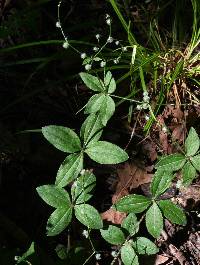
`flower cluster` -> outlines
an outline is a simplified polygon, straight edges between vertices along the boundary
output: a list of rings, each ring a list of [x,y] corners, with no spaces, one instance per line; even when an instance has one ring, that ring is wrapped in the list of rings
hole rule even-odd
[[[149,102],[150,98],[147,91],[144,91],[143,94],[143,100],[141,104],[138,104],[136,108],[139,110],[145,109],[143,110],[145,110],[149,108]]]

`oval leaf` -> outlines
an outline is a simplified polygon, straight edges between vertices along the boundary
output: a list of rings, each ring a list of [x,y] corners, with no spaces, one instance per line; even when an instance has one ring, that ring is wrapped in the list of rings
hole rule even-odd
[[[115,103],[114,101],[109,95],[105,95],[105,96],[100,109],[100,115],[101,121],[104,126],[106,126],[106,125],[108,121],[114,113],[115,111]]]
[[[197,155],[193,157],[192,156],[191,161],[192,163],[195,168],[199,171],[200,171],[200,155]]]
[[[101,229],[100,231],[101,235],[107,242],[111,244],[118,245],[124,243],[125,239],[124,235],[120,228],[117,227],[112,225],[109,225],[108,229],[106,230]]]
[[[131,236],[132,236],[138,232],[139,230],[139,223],[135,214],[134,213],[130,213],[123,221],[121,225],[122,227],[128,231]]]
[[[89,228],[92,229],[101,229],[103,225],[101,217],[97,210],[92,206],[87,204],[80,204],[82,205],[77,205],[74,207],[75,211],[75,215],[78,220],[83,224]]]
[[[98,141],[102,134],[103,125],[101,121],[99,113],[95,114],[90,114],[82,125],[80,133],[81,138],[86,146],[87,146],[88,142],[92,143]]]
[[[146,226],[148,231],[153,237],[158,238],[160,235],[163,229],[163,219],[162,214],[159,208],[155,202],[153,204],[148,210],[146,214]]]
[[[42,131],[43,135],[53,146],[62,151],[65,152],[72,153],[81,150],[81,145],[80,140],[76,133],[72,130],[69,128],[68,128],[61,126],[49,125],[51,126],[48,126],[42,127]]]
[[[95,94],[97,95],[93,95],[89,100],[86,106],[84,113],[86,114],[95,113],[99,111],[104,101],[105,97],[105,95],[103,94]]]
[[[47,235],[50,236],[54,236],[59,234],[60,233],[68,226],[71,221],[72,217],[72,208],[66,208],[60,207],[62,208],[57,208],[50,216],[47,222]]]
[[[142,212],[151,204],[151,200],[148,198],[144,196],[140,195],[136,195],[132,194],[133,195],[129,195],[125,196],[118,201],[115,205],[115,208],[117,211],[129,213],[138,213]]]
[[[131,246],[129,242],[126,242],[124,246],[122,246],[121,251],[121,257],[122,261],[124,264],[125,265],[139,265],[138,257],[135,252],[135,251],[132,246]]]
[[[184,158],[186,157],[181,154],[173,154],[161,158],[159,162],[156,164],[155,168],[160,170],[167,171],[175,171],[181,169],[185,163],[186,159]]]
[[[181,225],[186,225],[187,219],[186,221],[186,216],[184,212],[181,208],[177,206],[172,202],[169,200],[161,200],[159,203],[159,205],[165,217],[168,219],[173,223]]]
[[[116,89],[116,83],[113,77],[112,76],[112,75],[110,71],[109,70],[106,74],[104,81],[105,86],[107,89],[108,93],[111,93],[109,94],[113,93]]]
[[[76,178],[83,168],[83,154],[81,153],[77,154],[72,154],[66,157],[66,158],[60,166],[58,171],[57,173],[56,180],[55,184],[61,187],[64,187]]]
[[[92,143],[85,151],[91,159],[101,164],[115,164],[123,162],[127,160],[128,158],[128,156],[126,152],[122,149],[116,145],[113,144],[105,141],[97,141],[99,142]]]
[[[200,140],[198,134],[197,134],[195,129],[192,127],[191,127],[187,138],[185,142],[185,147],[186,155],[188,156],[192,156],[196,154],[199,148],[200,144]]]
[[[168,171],[157,170],[155,174],[154,175],[151,185],[151,192],[153,196],[157,197],[163,193],[170,187],[172,180],[174,177],[172,172]]]
[[[196,170],[191,163],[191,162],[188,161],[184,166],[182,171],[183,179],[183,185],[187,186],[190,185],[195,178],[196,176]]]
[[[96,178],[94,174],[91,172],[86,170],[84,174],[79,177],[74,183],[72,186],[71,190],[71,194],[73,199],[76,203],[77,204],[84,203],[91,198],[91,194],[87,194],[95,187],[96,182]]]
[[[40,197],[49,205],[56,208],[59,207],[69,207],[71,203],[70,200],[69,194],[64,189],[59,187],[55,185],[45,185],[41,186],[36,188],[36,189]]]
[[[159,250],[155,244],[150,240],[148,238],[142,237],[137,237],[132,244],[132,245],[138,254],[145,255],[151,255],[156,254]]]
[[[94,91],[102,91],[104,90],[104,86],[102,81],[98,78],[90,74],[82,72],[81,74],[80,72],[80,76],[82,80],[88,88]]]

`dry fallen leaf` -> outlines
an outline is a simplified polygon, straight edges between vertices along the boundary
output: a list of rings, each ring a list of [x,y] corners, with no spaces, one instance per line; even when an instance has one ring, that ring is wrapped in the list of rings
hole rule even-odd
[[[155,264],[153,265],[167,265],[174,264],[170,262],[170,258],[168,256],[164,255],[157,255],[156,258]]]
[[[110,208],[110,209],[102,213],[101,214],[101,218],[104,220],[106,220],[113,223],[114,224],[121,224],[123,220],[126,216],[126,214],[122,212],[117,211],[112,208]]]

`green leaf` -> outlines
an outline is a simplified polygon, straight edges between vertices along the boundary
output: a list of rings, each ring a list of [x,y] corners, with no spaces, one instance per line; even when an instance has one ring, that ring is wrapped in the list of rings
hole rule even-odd
[[[95,114],[90,114],[87,118],[82,125],[80,133],[81,138],[86,146],[87,146],[88,142],[92,143],[98,141],[102,134],[103,125],[101,121],[99,113]]]
[[[109,94],[113,93],[116,89],[116,84],[115,80],[112,76],[112,75],[110,71],[109,70],[106,74],[104,82],[105,86],[107,89],[108,93],[111,93]]]
[[[138,257],[135,252],[135,251],[132,246],[131,246],[129,242],[127,242],[122,246],[121,251],[121,257],[122,261],[124,264],[125,265],[139,265]]]
[[[193,165],[192,165],[190,161],[187,161],[182,170],[183,181],[183,185],[187,186],[190,185],[195,178],[196,176],[196,170]]]
[[[151,192],[153,196],[157,197],[166,191],[170,186],[173,178],[174,178],[173,173],[169,171],[157,170],[155,174],[154,175],[151,185]]]
[[[198,134],[197,134],[195,129],[192,127],[191,127],[187,138],[185,142],[185,147],[186,155],[188,156],[192,156],[196,154],[200,146],[200,140]]]
[[[100,92],[104,90],[104,86],[102,80],[90,74],[86,73],[82,73],[84,72],[80,73],[80,76],[82,80],[88,88],[94,91],[100,91]]]
[[[76,152],[81,150],[81,145],[80,140],[76,133],[72,130],[69,128],[68,128],[61,126],[49,125],[51,126],[48,126],[42,127],[42,131],[43,135],[53,146],[62,151],[65,152],[71,153]]]
[[[115,226],[111,225],[110,224],[107,230],[105,230],[101,229],[100,231],[101,235],[107,242],[111,244],[118,245],[124,243],[125,239],[124,235],[121,229]]]
[[[106,96],[103,94],[96,94],[91,97],[86,105],[86,107],[84,113],[86,114],[95,113],[99,111],[104,101]]]
[[[75,215],[78,220],[83,224],[89,228],[92,229],[101,229],[103,225],[101,217],[97,210],[92,206],[87,204],[82,204],[80,205],[75,205],[74,210],[75,208]]]
[[[18,258],[16,264],[18,264],[22,262],[25,262],[27,258],[31,256],[31,255],[35,253],[35,244],[36,243],[32,242],[29,248],[22,256]]]
[[[138,254],[145,255],[152,255],[156,254],[159,250],[155,244],[150,240],[148,238],[142,237],[137,237],[132,244],[132,245]]]
[[[155,168],[160,170],[160,169],[164,171],[175,171],[181,169],[185,163],[186,159],[184,158],[186,157],[181,154],[173,154],[161,158],[159,162],[156,164]]]
[[[115,103],[114,101],[109,95],[105,95],[105,96],[100,109],[100,115],[101,121],[104,126],[106,126],[106,125],[108,121],[114,113],[115,111]]]
[[[57,173],[56,180],[55,184],[61,187],[64,187],[76,178],[83,168],[83,154],[81,153],[77,153],[79,154],[72,154],[66,157],[66,158],[60,166]]]
[[[135,214],[134,213],[130,213],[123,221],[121,225],[122,227],[128,231],[131,236],[132,236],[138,232],[139,230],[139,223]]]
[[[47,235],[49,236],[53,236],[57,235],[63,231],[69,224],[71,222],[72,216],[72,208],[60,207],[61,208],[57,208],[50,216],[47,222]]]
[[[94,174],[93,173],[89,171],[85,171],[85,173],[78,178],[74,183],[72,186],[71,190],[71,194],[74,202],[75,200],[76,204],[79,204],[84,203],[91,198],[92,195],[91,194],[87,194],[95,187],[96,182],[96,178]]]
[[[59,187],[55,185],[45,185],[41,186],[36,188],[36,189],[40,197],[49,205],[56,208],[59,207],[70,207],[70,203],[71,205],[69,194],[64,189]]]
[[[127,160],[128,158],[128,156],[126,152],[122,149],[116,145],[113,144],[105,141],[97,141],[99,142],[92,143],[85,151],[91,159],[101,164],[115,164],[123,162]]]
[[[153,237],[158,238],[160,235],[163,229],[163,219],[162,214],[159,208],[155,202],[153,204],[148,210],[146,214],[146,226],[148,231]]]
[[[200,155],[195,155],[197,156],[191,157],[191,161],[194,167],[199,171],[200,171]]]
[[[142,195],[137,195],[131,194],[133,195],[129,195],[125,196],[118,201],[115,205],[115,208],[117,211],[129,213],[138,213],[142,212],[151,204],[151,200],[148,198]]]
[[[172,202],[169,200],[161,200],[159,203],[159,207],[160,207],[165,217],[171,221],[173,223],[181,225],[186,225],[187,222],[185,213],[184,212],[181,208],[177,206]]]

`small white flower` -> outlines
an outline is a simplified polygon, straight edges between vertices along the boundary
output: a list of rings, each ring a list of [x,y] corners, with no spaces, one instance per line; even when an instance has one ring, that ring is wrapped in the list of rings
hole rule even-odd
[[[106,21],[106,23],[109,27],[111,24],[111,18],[107,18]]]
[[[88,72],[91,68],[92,67],[91,64],[87,64],[86,63],[85,68]]]
[[[101,260],[101,254],[99,253],[98,252],[95,256],[96,260]]]
[[[87,57],[86,53],[81,53],[81,58],[84,59]]]
[[[56,27],[59,28],[61,28],[61,25],[59,21],[56,22]]]
[[[145,115],[145,120],[148,121],[150,117],[148,116],[150,115]]]
[[[110,36],[107,40],[107,43],[112,43],[114,39]]]
[[[150,97],[148,96],[144,96],[143,99],[144,102],[149,102]]]
[[[111,254],[113,258],[114,256],[114,258],[118,256],[118,253],[116,251],[112,251]]]
[[[83,168],[80,173],[80,175],[82,175],[83,176],[86,172],[85,168],[84,170]]]
[[[93,47],[93,49],[96,53],[99,49],[98,47]]]
[[[95,36],[98,41],[100,38],[100,34],[96,34],[96,36]]]
[[[148,92],[146,91],[143,92],[143,97],[148,96]]]
[[[87,230],[83,230],[82,235],[86,238],[90,237],[89,236],[89,232]]]
[[[127,51],[127,47],[122,47],[122,51],[124,52]]]
[[[119,44],[119,41],[117,41],[119,40],[115,41],[115,43],[118,47]]]
[[[110,18],[110,16],[111,15],[107,14],[105,16],[106,19]]]
[[[20,257],[21,256],[15,256],[14,259],[16,261],[18,261]]]
[[[141,110],[142,108],[142,106],[141,105],[137,105],[136,108],[137,110]]]
[[[165,134],[167,131],[167,130],[166,126],[164,126],[163,125],[162,130]]]
[[[69,42],[66,40],[63,44],[63,48],[65,48],[65,49],[69,48]]]
[[[100,65],[102,68],[105,67],[106,63],[105,61],[101,61]]]
[[[114,64],[118,64],[119,62],[119,58],[117,58],[113,60]]]
[[[148,103],[143,103],[142,105],[142,109],[148,109],[149,106]]]

